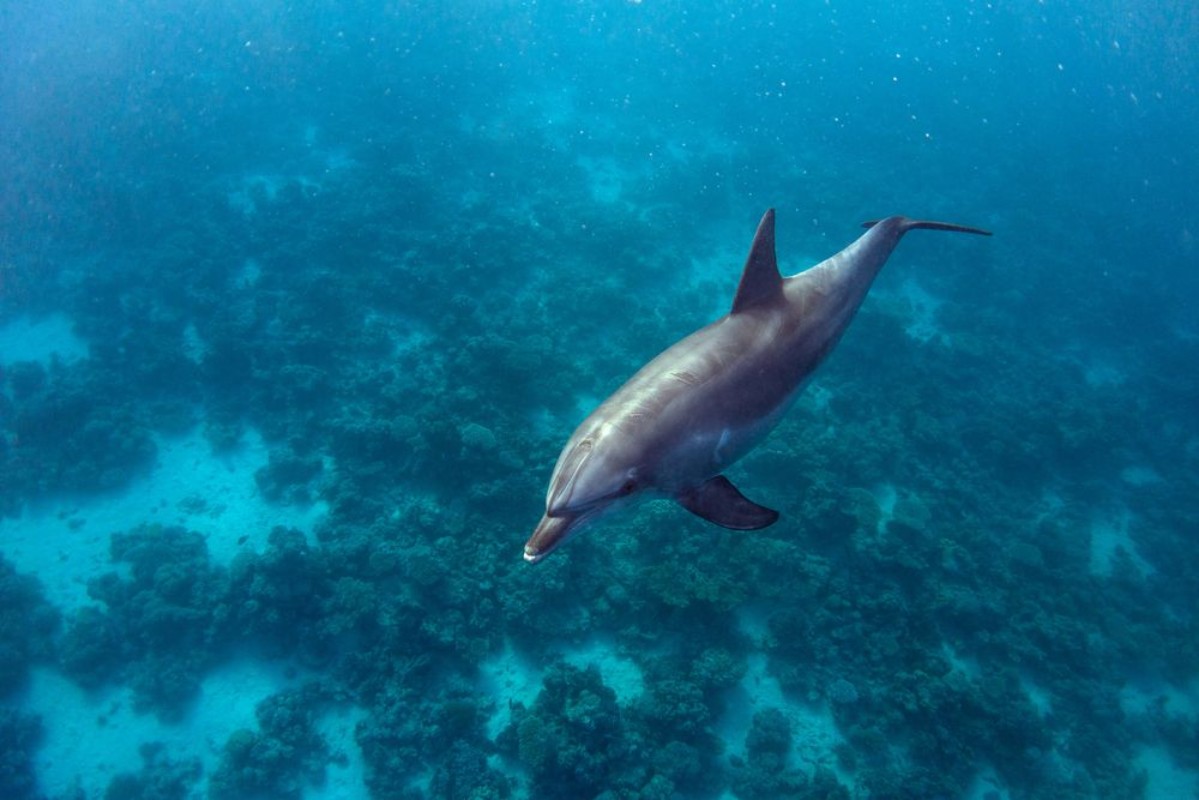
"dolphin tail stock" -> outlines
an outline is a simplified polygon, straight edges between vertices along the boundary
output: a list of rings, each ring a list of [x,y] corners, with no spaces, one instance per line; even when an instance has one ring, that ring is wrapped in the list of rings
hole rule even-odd
[[[991,236],[993,232],[976,227],[935,221],[910,219],[905,217],[898,217],[898,223],[899,233],[902,234],[914,229],[923,229],[974,234],[976,235]],[[885,220],[878,219],[863,222],[862,227],[868,229]]]

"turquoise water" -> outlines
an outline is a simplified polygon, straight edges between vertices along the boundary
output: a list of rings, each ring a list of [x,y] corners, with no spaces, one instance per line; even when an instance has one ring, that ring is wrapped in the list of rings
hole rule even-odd
[[[1185,798],[1199,795],[1199,542],[1199,232],[1192,212],[1199,175],[1199,11],[1185,2],[903,3],[462,2],[437,4],[17,3],[0,12],[0,796],[7,798],[347,798],[969,798]],[[851,243],[861,221],[895,213],[988,227],[991,240],[917,231],[902,241],[840,345],[772,436],[728,473],[747,495],[783,514],[762,532],[727,532],[661,499],[607,517],[537,566],[521,560],[559,450],[581,418],[655,353],[728,309],[754,228],[766,208],[777,208],[779,265],[794,274]]]

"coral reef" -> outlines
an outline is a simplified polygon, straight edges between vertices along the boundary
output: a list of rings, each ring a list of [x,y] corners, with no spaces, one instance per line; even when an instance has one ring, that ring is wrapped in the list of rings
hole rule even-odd
[[[201,763],[195,759],[180,762],[169,758],[162,743],[148,742],[139,748],[144,767],[136,773],[120,773],[111,780],[105,792],[104,800],[188,800],[194,796],[193,787],[202,773]]]
[[[851,33],[878,30],[852,7],[678,15],[665,4],[482,4],[468,13],[296,7],[268,25],[248,6],[235,20],[206,9],[185,55],[150,34],[74,75],[67,53],[14,51],[12,70],[53,63],[56,78],[0,81],[0,100],[28,84],[39,94],[6,104],[0,328],[25,315],[63,314],[87,355],[6,353],[0,366],[0,524],[5,532],[54,517],[64,559],[87,540],[109,544],[109,564],[88,575],[88,604],[55,610],[21,561],[36,537],[0,541],[0,796],[39,797],[32,770],[44,722],[21,711],[35,664],[96,693],[131,692],[137,713],[184,725],[207,679],[237,659],[264,662],[288,679],[257,698],[256,722],[221,741],[220,765],[202,776],[190,756],[147,742],[141,764],[112,779],[109,798],[298,798],[359,752],[367,790],[377,798],[960,798],[988,782],[1002,797],[1142,797],[1149,780],[1141,757],[1157,747],[1180,770],[1195,770],[1196,530],[1199,529],[1194,230],[1181,88],[1195,59],[1090,81],[1035,24],[1087,43],[1115,41],[1077,20],[1004,17],[1022,42],[1049,42],[1029,63],[1060,63],[1062,94],[987,58],[1002,10],[924,22],[916,42],[936,41],[939,56]],[[746,494],[782,511],[782,522],[757,533],[716,530],[666,500],[608,519],[532,570],[518,556],[565,433],[627,375],[683,333],[727,308],[747,231],[764,205],[779,204],[780,258],[789,272],[849,238],[858,220],[891,211],[942,216],[997,228],[984,252],[929,238],[906,241],[836,351],[777,431],[735,470]],[[88,506],[157,473],[171,438],[200,430],[220,465],[260,435],[267,454],[243,487],[273,509],[312,509],[311,527],[278,520],[249,530],[228,516],[199,532],[192,522],[219,499],[155,508],[107,525],[84,520]],[[329,709],[353,709],[353,741],[336,741],[321,727]],[[111,25],[104,37],[176,28],[142,8],[135,25]],[[1130,136],[1112,99],[1129,96],[1138,123],[1166,133]],[[949,58],[975,92],[934,91]],[[827,721],[828,737],[803,729],[802,719]]]
[[[4,707],[0,709],[0,795],[11,800],[40,800],[43,796],[40,791],[34,766],[34,758],[42,736],[42,724],[39,718]]]
[[[528,713],[514,713],[513,727],[506,736],[515,746],[515,758],[530,773],[534,797],[595,797],[622,784],[632,764],[628,734],[613,690],[606,686],[596,668],[581,670],[566,664],[557,664],[547,672],[541,693]]]
[[[18,573],[12,564],[0,555],[0,701],[23,687],[27,679],[29,669],[34,663],[52,660],[55,645],[54,636],[59,628],[60,614],[44,599],[40,584],[36,578]]]
[[[309,684],[299,689],[276,694],[259,703],[255,712],[259,730],[238,729],[225,742],[218,766],[209,782],[209,797],[213,800],[231,800],[238,798],[269,797],[290,800],[301,797],[305,786],[323,784],[325,767],[330,755],[328,745],[315,727],[316,718],[328,699],[327,692],[317,684]]]
[[[226,590],[226,578],[209,563],[206,544],[200,535],[178,528],[147,525],[111,536],[112,561],[130,566],[127,580],[116,572],[108,572],[89,583],[89,595],[103,605],[103,609],[84,607],[70,621],[59,652],[65,672],[84,686],[94,686],[113,680],[122,680],[132,687],[136,704],[170,719],[180,717],[194,698],[205,670],[214,663],[214,608]]]

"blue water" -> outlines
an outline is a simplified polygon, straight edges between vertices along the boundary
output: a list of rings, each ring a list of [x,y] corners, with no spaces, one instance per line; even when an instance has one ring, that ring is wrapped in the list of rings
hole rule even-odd
[[[1199,796],[1199,246],[1193,208],[1199,177],[1199,10],[1188,2],[900,3],[477,2],[356,4],[113,2],[14,3],[0,12],[0,797],[21,798],[645,798],[1182,798]],[[991,228],[993,239],[916,231],[898,247],[844,339],[774,435],[728,474],[748,496],[781,512],[781,522],[757,533],[726,532],[661,499],[608,517],[536,566],[521,560],[557,453],[581,418],[656,352],[727,310],[756,223],[776,207],[780,267],[794,274],[851,243],[862,221],[896,213]]]

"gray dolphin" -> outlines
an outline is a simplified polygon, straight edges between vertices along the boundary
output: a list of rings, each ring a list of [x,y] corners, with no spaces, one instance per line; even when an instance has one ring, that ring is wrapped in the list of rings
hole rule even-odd
[[[774,209],[769,209],[759,223],[730,313],[678,342],[650,361],[581,423],[563,449],[551,477],[544,516],[524,547],[524,559],[535,564],[591,521],[643,494],[672,497],[690,512],[723,527],[739,530],[763,529],[776,521],[779,513],[748,500],[722,473],[770,433],[799,393],[805,381],[833,349],[851,321],[882,266],[907,230],[927,229],[991,235],[979,228],[893,216],[864,224],[869,230],[839,253],[801,273],[783,279],[775,256]]]

